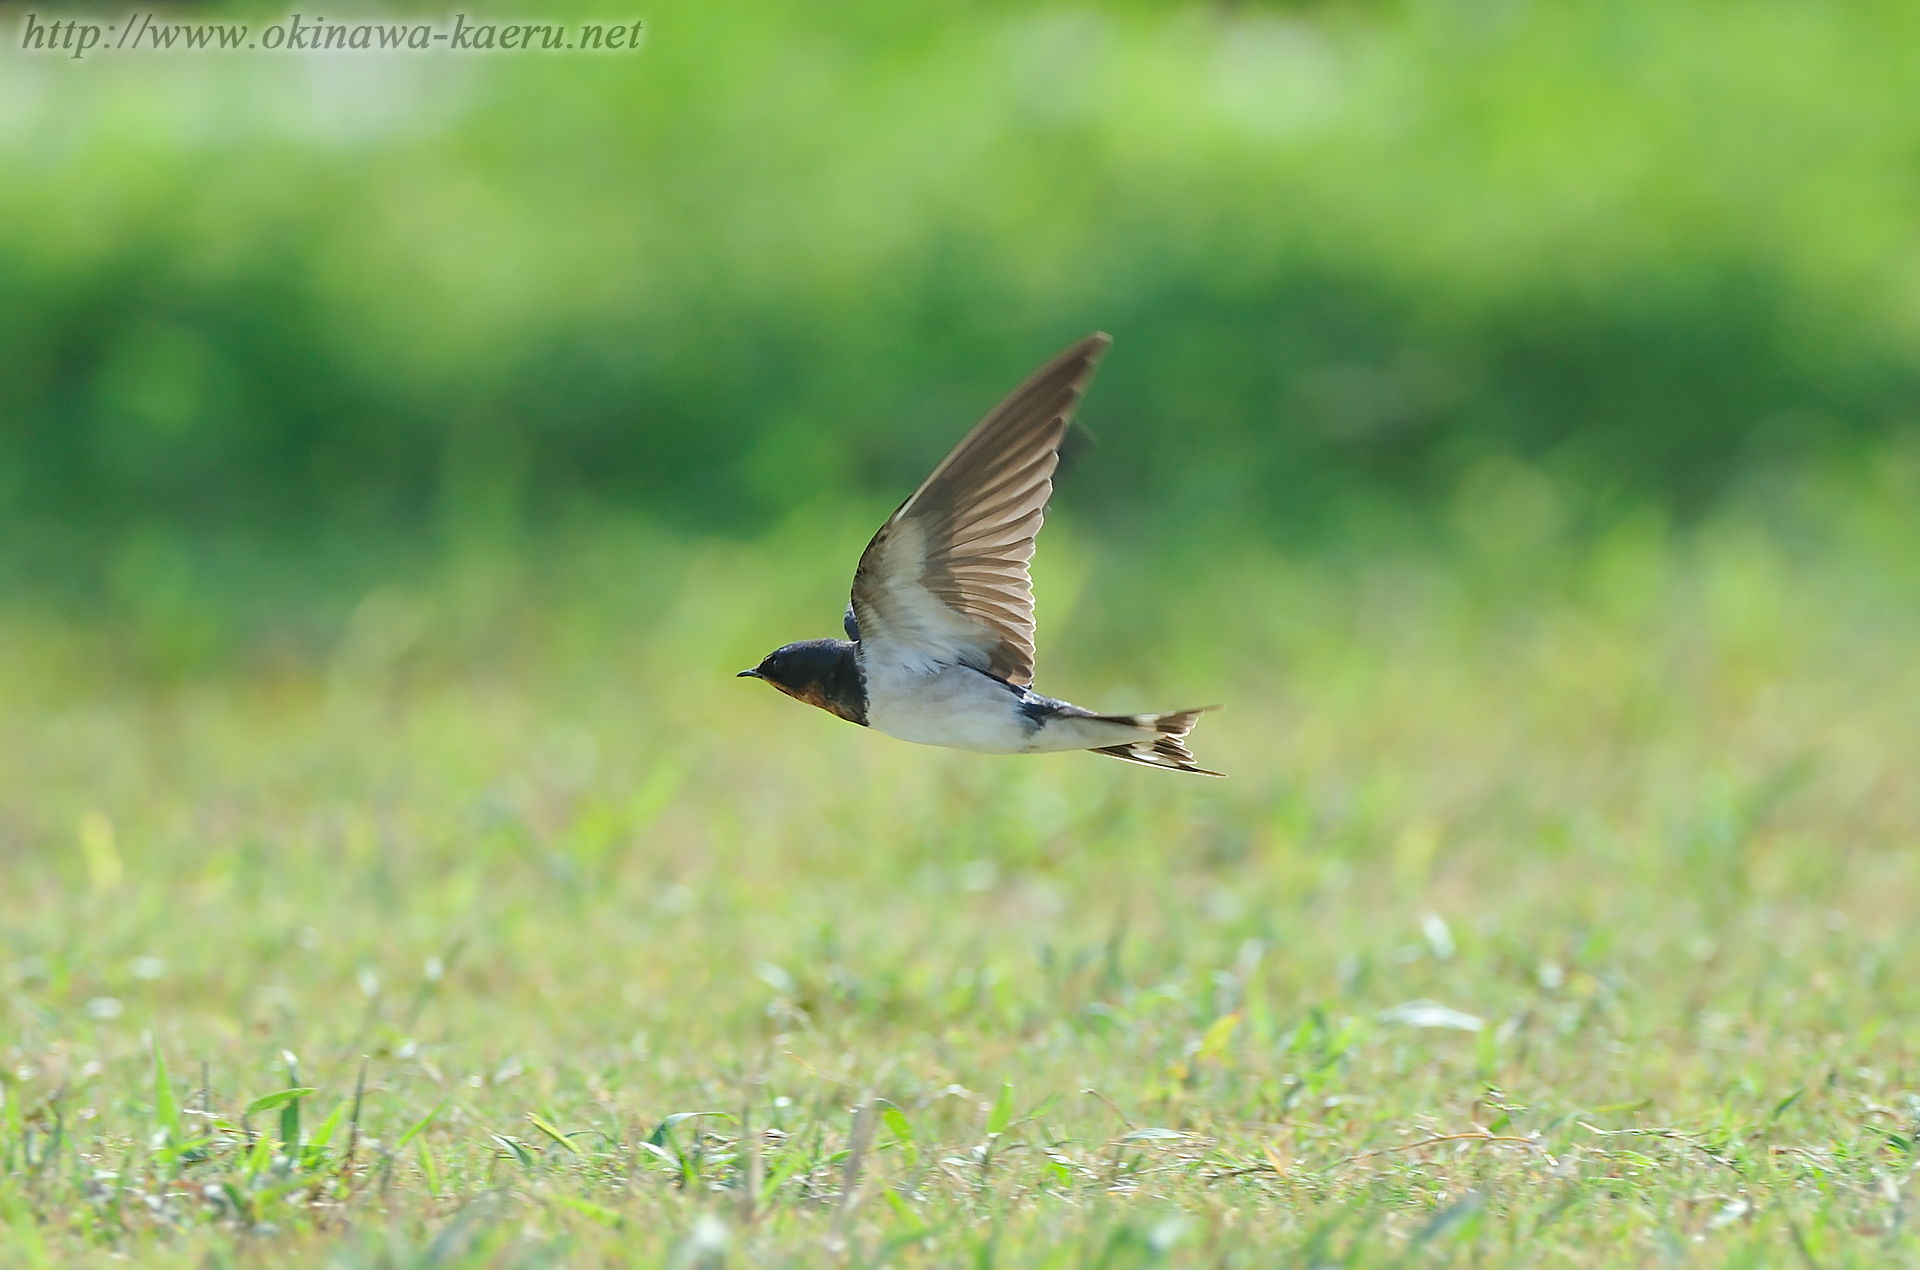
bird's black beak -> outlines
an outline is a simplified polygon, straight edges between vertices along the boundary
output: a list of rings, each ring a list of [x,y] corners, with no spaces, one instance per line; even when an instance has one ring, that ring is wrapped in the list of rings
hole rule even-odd
[[[737,677],[763,678],[757,669],[749,669],[738,672]]]

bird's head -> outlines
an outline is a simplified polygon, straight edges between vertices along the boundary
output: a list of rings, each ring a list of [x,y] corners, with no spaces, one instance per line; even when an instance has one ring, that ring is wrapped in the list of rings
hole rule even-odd
[[[763,680],[787,695],[859,723],[865,723],[863,694],[859,690],[859,671],[853,663],[854,645],[843,640],[820,639],[787,644],[767,655],[756,667],[739,672],[738,676]]]

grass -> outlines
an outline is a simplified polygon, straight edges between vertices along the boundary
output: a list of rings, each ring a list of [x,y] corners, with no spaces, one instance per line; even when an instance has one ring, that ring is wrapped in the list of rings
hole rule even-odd
[[[1920,902],[1916,581],[1898,498],[1801,535],[1733,514],[1685,535],[1634,517],[1578,546],[1489,534],[1476,504],[1436,552],[1336,566],[1244,555],[1126,566],[1059,529],[1042,555],[1043,688],[1114,708],[1227,700],[1195,745],[1230,781],[1184,780],[1075,754],[1017,762],[903,746],[726,677],[779,641],[830,630],[858,525],[796,520],[785,549],[605,535],[532,565],[475,565],[431,585],[370,595],[323,656],[268,637],[219,670],[162,675],[145,659],[143,635],[14,612],[0,637],[1,1262],[22,1266],[664,1266],[1883,1265],[1920,1258],[1907,1218],[1920,1122]]]

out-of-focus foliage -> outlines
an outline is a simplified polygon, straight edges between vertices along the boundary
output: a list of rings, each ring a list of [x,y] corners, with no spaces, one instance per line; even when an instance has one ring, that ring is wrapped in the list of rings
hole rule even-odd
[[[162,575],[182,542],[479,542],[595,507],[634,509],[699,528],[752,529],[819,498],[896,498],[979,412],[1057,345],[1098,326],[1119,340],[1085,415],[1105,445],[1074,506],[1156,529],[1204,518],[1314,535],[1427,504],[1490,456],[1515,455],[1579,492],[1573,514],[1649,497],[1697,506],[1743,472],[1856,446],[1907,426],[1920,362],[1920,237],[1916,237],[1920,13],[1899,4],[1637,2],[1533,5],[1495,0],[1283,7],[781,5],[661,0],[639,56],[30,56],[0,44],[0,524],[13,577],[78,559],[142,577]]]

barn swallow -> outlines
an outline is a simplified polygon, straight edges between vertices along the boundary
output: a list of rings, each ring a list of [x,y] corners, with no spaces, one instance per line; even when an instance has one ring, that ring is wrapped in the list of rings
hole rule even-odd
[[[1204,708],[1161,713],[1101,714],[1032,691],[1036,628],[1029,566],[1073,413],[1111,339],[1097,332],[1061,352],[1029,377],[971,430],[877,532],[860,558],[843,623],[847,639],[813,639],[785,645],[739,676],[761,679],[795,699],[906,741],[980,752],[1017,754],[1086,750],[1134,763],[1210,776],[1223,775],[1199,768],[1184,742]]]

